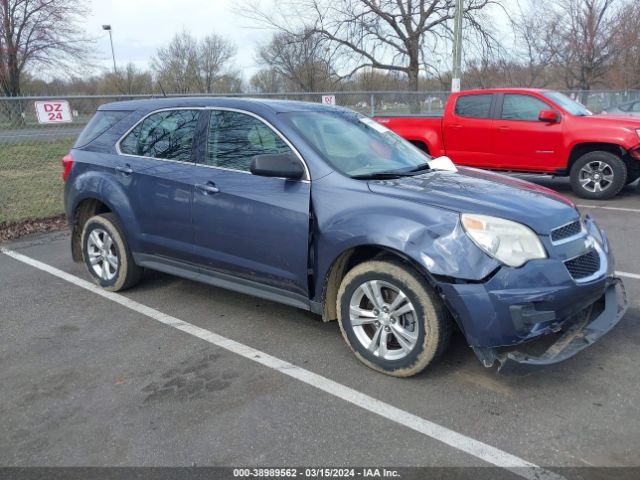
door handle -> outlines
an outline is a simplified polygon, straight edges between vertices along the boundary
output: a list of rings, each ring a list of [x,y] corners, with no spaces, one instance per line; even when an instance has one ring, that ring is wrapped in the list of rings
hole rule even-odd
[[[208,182],[205,184],[197,184],[196,183],[195,188],[203,194],[206,195],[217,193],[220,191],[218,187],[212,182]]]
[[[507,131],[511,129],[507,126],[497,126],[498,130],[503,131]]]
[[[459,129],[463,128],[463,125],[461,124],[450,124],[450,127],[457,129]]]
[[[126,164],[123,166],[118,166],[117,165],[116,170],[126,176],[130,175],[133,173],[133,169],[131,168],[130,164]]]

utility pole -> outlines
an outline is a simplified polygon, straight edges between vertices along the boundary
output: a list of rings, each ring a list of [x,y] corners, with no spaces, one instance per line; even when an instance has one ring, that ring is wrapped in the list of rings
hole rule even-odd
[[[454,24],[454,36],[453,59],[452,87],[451,88],[452,92],[460,92],[462,55],[462,38],[463,16],[463,0],[456,0]]]
[[[106,31],[108,31],[110,39],[111,50],[112,54],[113,64],[114,73],[117,74],[117,72],[115,56],[112,37],[112,30],[111,25],[102,25],[102,29]]]

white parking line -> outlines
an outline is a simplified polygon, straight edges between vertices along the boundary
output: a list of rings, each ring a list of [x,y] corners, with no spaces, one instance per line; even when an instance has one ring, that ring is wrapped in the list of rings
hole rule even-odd
[[[583,208],[601,209],[605,210],[618,211],[629,212],[640,213],[640,209],[624,208],[619,207],[615,207],[599,206],[595,205],[577,204],[578,207]]]
[[[441,442],[493,465],[510,471],[520,476],[532,480],[563,479],[565,478],[518,457],[408,412],[325,377],[210,331],[191,324],[118,294],[106,291],[89,282],[44,263],[8,249],[0,248],[0,252],[10,257],[112,301],[166,325],[170,326],[298,380],[354,405]]]
[[[624,277],[633,279],[640,280],[640,275],[638,274],[631,273],[619,271],[616,271],[615,274],[620,277]]]

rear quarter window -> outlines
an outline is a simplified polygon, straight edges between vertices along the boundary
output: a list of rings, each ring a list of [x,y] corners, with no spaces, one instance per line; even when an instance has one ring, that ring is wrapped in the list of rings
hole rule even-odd
[[[459,116],[470,118],[489,119],[491,115],[491,106],[493,95],[491,94],[475,94],[473,95],[467,95],[461,96],[457,99],[455,107],[455,114]]]
[[[75,148],[79,148],[88,144],[104,133],[119,121],[132,112],[128,111],[97,111],[86,126],[76,141]]]

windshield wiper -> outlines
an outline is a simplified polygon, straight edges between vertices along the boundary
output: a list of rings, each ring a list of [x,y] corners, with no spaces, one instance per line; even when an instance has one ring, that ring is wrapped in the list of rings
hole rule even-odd
[[[424,163],[411,168],[412,169],[407,170],[394,170],[378,172],[374,172],[367,174],[355,175],[351,178],[358,179],[390,179],[402,177],[409,177],[417,175],[420,172],[431,169],[429,163]]]
[[[374,172],[366,174],[354,175],[350,178],[357,179],[393,179],[407,176],[411,176],[413,175],[402,172],[390,171],[385,171],[381,172]]]
[[[414,173],[423,171],[428,170],[432,169],[431,168],[430,164],[427,162],[418,165],[407,171],[405,172],[410,173]]]

